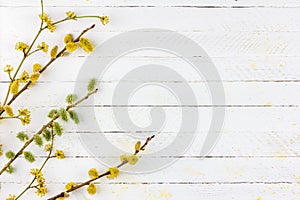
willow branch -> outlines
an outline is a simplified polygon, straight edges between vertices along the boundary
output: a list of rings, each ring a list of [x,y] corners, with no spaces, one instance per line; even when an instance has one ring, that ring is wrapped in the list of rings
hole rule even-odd
[[[105,176],[109,175],[111,173],[108,171],[101,174],[97,177],[93,179],[88,180],[84,182],[72,187],[68,190],[62,192],[50,198],[47,199],[50,200],[55,200],[60,197],[65,197],[69,193],[74,192],[74,191],[79,189],[85,186],[87,186],[91,183],[99,179],[100,179]],[[150,141],[155,137],[155,135],[151,135],[153,136],[147,138],[145,142],[141,147],[140,149],[135,151],[134,155],[137,155],[140,151],[144,151],[146,146],[147,146]],[[122,162],[118,165],[115,167],[120,168],[129,162],[127,161],[123,161],[125,162]]]
[[[21,155],[22,155],[24,150],[33,142],[36,135],[41,135],[46,128],[51,126],[55,120],[56,121],[59,117],[60,119],[60,116],[57,112],[50,121],[42,126],[30,139],[26,141],[20,150],[16,153],[14,157],[9,160],[0,171],[0,175],[2,175],[11,164]],[[82,98],[77,101],[73,104],[66,106],[66,111],[70,110],[70,109],[75,107],[81,102],[87,99],[98,91],[98,89],[96,89],[88,93]]]
[[[52,25],[56,25],[64,22],[78,19],[89,18],[100,18],[100,16],[90,15],[85,15],[87,16],[83,15],[85,16],[75,16],[75,18],[66,17],[66,18],[53,22]],[[46,26],[42,27],[42,30],[49,28],[47,27],[49,26]]]
[[[55,135],[53,132],[53,127],[51,130],[51,137],[50,150],[46,158],[41,166],[38,171],[38,173],[42,171],[42,170],[45,166],[47,162],[48,162],[51,157],[52,159],[51,155],[53,150],[54,139]],[[26,193],[29,189],[34,188],[33,186],[32,186],[36,179],[36,176],[34,176],[34,177],[27,187],[14,199],[16,200],[20,198],[20,197]]]

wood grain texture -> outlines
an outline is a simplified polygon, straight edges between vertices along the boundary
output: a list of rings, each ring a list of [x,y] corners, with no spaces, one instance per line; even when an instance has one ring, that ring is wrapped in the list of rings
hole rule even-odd
[[[84,190],[75,193],[69,199],[170,199],[188,199],[229,200],[234,199],[255,200],[260,196],[262,200],[269,199],[281,199],[298,200],[300,196],[300,154],[300,141],[299,126],[300,106],[299,102],[300,74],[299,68],[300,58],[300,25],[299,18],[300,4],[299,0],[273,1],[269,0],[257,1],[221,1],[171,0],[160,1],[130,0],[45,0],[46,10],[56,20],[64,16],[65,11],[72,10],[79,14],[105,14],[111,16],[111,24],[103,28],[97,20],[97,28],[86,35],[97,45],[116,35],[137,29],[150,28],[169,29],[180,33],[195,41],[207,52],[220,74],[225,89],[226,105],[211,105],[210,95],[204,80],[196,74],[182,58],[160,52],[142,51],[130,54],[121,58],[112,65],[110,69],[99,82],[100,92],[96,97],[93,105],[84,103],[77,109],[81,118],[86,108],[94,107],[101,130],[87,127],[80,133],[90,135],[104,134],[110,142],[129,152],[135,142],[126,135],[130,132],[138,135],[138,130],[120,130],[114,121],[112,109],[116,106],[129,112],[131,118],[137,125],[145,126],[151,123],[150,110],[154,107],[162,107],[167,114],[167,125],[158,137],[149,147],[150,152],[160,148],[172,138],[176,137],[182,110],[198,110],[201,124],[195,133],[185,129],[184,134],[193,134],[197,136],[191,148],[183,156],[161,155],[160,159],[176,157],[177,161],[169,167],[156,172],[143,175],[122,174],[117,180],[112,181],[102,180],[98,182],[99,193],[92,197]],[[4,149],[17,149],[22,145],[14,139],[18,131],[23,130],[30,134],[34,133],[41,123],[45,123],[49,109],[64,106],[64,99],[67,94],[73,91],[78,73],[88,55],[79,51],[66,58],[59,60],[45,73],[34,87],[15,102],[14,107],[29,107],[32,111],[32,125],[24,127],[15,121],[0,122],[0,141],[5,144]],[[134,67],[153,63],[170,66],[184,76],[187,81],[173,80],[165,81],[175,86],[188,83],[196,95],[197,104],[189,105],[181,105],[168,91],[157,88],[147,88],[138,92],[127,105],[112,105],[112,95],[117,84],[143,84],[149,82],[138,79],[122,79],[121,77]],[[92,167],[96,167],[101,171],[106,169],[82,146],[77,127],[69,123],[64,125],[65,135],[57,140],[57,148],[62,149],[66,152],[66,160],[52,160],[46,168],[45,175],[48,181],[49,193],[54,194],[63,189],[65,184],[70,181],[82,182],[88,178],[87,170]],[[10,63],[15,66],[21,55],[12,49],[16,41],[30,41],[38,25],[37,15],[40,11],[38,1],[0,0],[0,66]],[[17,171],[14,176],[6,174],[0,179],[0,199],[4,199],[10,193],[16,193],[28,183],[30,168],[38,166],[45,157],[43,150],[34,146],[30,150],[36,152],[37,162],[29,165],[21,158],[15,164]],[[219,141],[211,153],[203,159],[198,155],[211,118],[212,107],[226,107],[225,123]],[[62,26],[53,34],[47,32],[42,36],[52,45],[63,45],[62,36],[70,32],[77,34],[83,29],[96,21],[94,20],[79,20],[75,22],[69,22]],[[45,63],[48,58],[42,54],[34,56],[35,61],[26,62],[25,68],[29,71],[35,62]],[[8,85],[8,78],[0,72],[0,99],[3,99],[4,91]],[[30,192],[22,199],[37,199],[34,192]],[[116,155],[107,154],[107,157],[114,158],[118,161]],[[155,162],[158,157],[151,157],[149,162]],[[5,158],[0,158],[0,166],[5,162]],[[219,80],[206,80],[216,84]],[[84,118],[81,123],[86,124],[88,119]],[[153,134],[156,130],[149,130],[148,134]],[[98,60],[104,58],[96,54]],[[139,161],[143,165],[143,157]],[[164,84],[165,80],[157,83]]]

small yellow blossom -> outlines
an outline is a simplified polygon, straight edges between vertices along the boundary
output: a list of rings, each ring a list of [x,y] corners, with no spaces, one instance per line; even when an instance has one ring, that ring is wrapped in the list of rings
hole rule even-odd
[[[109,175],[105,176],[109,179],[113,179],[116,178],[119,174],[119,169],[116,167],[112,167],[114,168],[109,168],[107,172],[109,172]]]
[[[18,110],[19,118],[21,121],[23,125],[29,124],[31,120],[30,117],[31,115],[29,110],[25,108],[26,109],[20,109]]]
[[[31,174],[36,177],[37,187],[36,194],[41,197],[45,195],[48,191],[45,183],[45,179],[42,172],[38,169],[36,168],[34,168],[30,170],[30,174]]]
[[[13,67],[10,66],[12,65],[6,65],[4,69],[4,72],[7,73],[11,73],[13,71]]]
[[[11,194],[10,194],[8,198],[5,199],[7,200],[15,200],[16,196]]]
[[[141,142],[139,140],[135,145],[135,151],[139,151],[141,147]]]
[[[24,108],[25,109],[18,109],[19,116],[30,116],[30,111],[28,109]]]
[[[33,65],[33,72],[39,72],[42,68],[43,67],[39,64],[37,63]]]
[[[64,159],[65,157],[64,152],[61,150],[56,150],[55,155],[56,158],[60,159]]]
[[[92,179],[94,179],[98,177],[99,175],[99,173],[96,168],[91,168],[88,172],[89,177]]]
[[[43,197],[45,194],[46,196],[47,191],[48,193],[47,187],[38,187],[36,193],[38,196]]]
[[[52,19],[45,13],[41,14],[39,16],[42,21],[46,23],[47,27],[51,33],[52,32],[55,31],[56,28],[54,24],[53,23]]]
[[[93,52],[94,48],[93,44],[91,43],[89,39],[85,38],[80,38],[79,42],[79,46],[86,52],[89,53]]]
[[[58,46],[57,45],[53,47],[50,53],[50,55],[52,59],[56,58],[58,50]]]
[[[39,79],[40,75],[40,73],[38,72],[33,73],[30,77],[30,81],[33,83],[34,83]]]
[[[76,50],[78,46],[77,45],[76,43],[72,42],[68,42],[66,45],[66,49],[68,52],[72,52]]]
[[[87,188],[87,192],[91,195],[92,195],[96,194],[97,190],[96,185],[94,183],[90,183],[88,187]]]
[[[12,82],[10,88],[10,92],[13,94],[17,94],[18,93],[20,84],[19,85],[19,80],[16,80]]]
[[[77,184],[73,182],[68,182],[70,183],[66,184],[65,189],[68,190],[72,189],[73,187],[77,186]]]
[[[24,118],[20,118],[20,122],[21,120],[22,125],[26,125],[30,123],[31,121],[32,120],[28,117],[22,117]]]
[[[19,80],[24,83],[26,83],[29,79],[29,75],[27,71],[25,69],[21,75],[20,79]]]
[[[2,108],[4,108],[5,112],[8,116],[13,117],[14,115],[13,111],[11,107],[12,106],[6,105]]]
[[[56,198],[56,200],[64,200],[64,197],[58,197],[60,198]]]
[[[30,174],[32,174],[34,176],[38,176],[39,172],[39,169],[35,168],[33,168],[30,170]]]
[[[64,43],[66,44],[70,42],[73,42],[73,35],[71,34],[67,34],[64,38]]]
[[[136,164],[138,160],[138,157],[137,156],[133,154],[133,155],[128,156],[127,159],[128,163],[132,165]]]
[[[18,50],[23,51],[25,53],[28,51],[29,47],[29,45],[23,42],[17,42],[15,46],[15,49]]]
[[[76,16],[75,12],[71,11],[67,11],[69,12],[66,12],[67,17],[70,19],[75,19],[76,17]]]
[[[46,13],[42,13],[44,14],[40,14],[39,16],[42,21],[45,22],[49,21],[50,18],[49,17]]]
[[[49,23],[47,26],[50,31],[50,32],[54,32],[56,29],[57,28],[53,25],[55,24]]]
[[[101,22],[103,25],[104,26],[108,24],[109,22],[109,17],[107,16],[101,16],[99,17]]]
[[[49,45],[44,42],[43,42],[36,47],[46,53],[48,52]]]

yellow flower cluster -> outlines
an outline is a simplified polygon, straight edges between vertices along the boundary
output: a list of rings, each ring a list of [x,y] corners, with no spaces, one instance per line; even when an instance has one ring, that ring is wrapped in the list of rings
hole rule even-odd
[[[135,145],[135,150],[136,152],[140,151],[141,146],[141,142],[139,140]]]
[[[78,44],[85,52],[89,53],[93,52],[94,48],[94,46],[88,38],[81,38],[79,39],[79,43],[74,42],[73,35],[71,34],[67,34],[64,38],[64,42],[66,45],[66,49],[68,52],[72,52],[76,50],[78,48]]]
[[[56,58],[58,50],[58,46],[57,45],[53,47],[50,53],[50,55],[52,59]]]
[[[70,19],[76,19],[76,15],[75,12],[71,11],[67,11],[69,12],[66,12],[67,17]]]
[[[26,109],[20,109],[18,110],[19,118],[21,121],[23,125],[29,124],[31,120],[30,117],[31,115],[29,110],[25,108]]]
[[[37,48],[46,53],[48,52],[49,45],[47,43],[43,42],[37,46]]]
[[[99,17],[101,22],[103,25],[104,26],[108,24],[109,22],[109,17],[107,16],[101,16]]]
[[[29,79],[29,75],[27,71],[25,69],[21,75],[20,79],[19,79],[22,83],[26,83]]]
[[[21,51],[25,53],[28,51],[29,47],[29,45],[23,42],[17,42],[15,46],[15,49]]]
[[[138,158],[135,154],[129,155],[124,154],[120,156],[120,161],[123,162],[127,162],[132,165],[136,164],[138,160]]]
[[[72,189],[73,187],[77,186],[77,184],[73,182],[68,182],[70,183],[66,184],[65,189],[68,190]]]
[[[33,65],[33,72],[39,72],[42,68],[43,67],[39,64],[37,63]]]
[[[42,21],[46,23],[47,27],[48,28],[50,32],[54,32],[56,28],[54,24],[53,23],[52,19],[45,13],[41,14],[39,16]]]
[[[72,52],[76,50],[78,47],[78,45],[74,42],[73,41],[73,35],[71,34],[67,34],[64,38],[64,42],[66,45],[66,49],[68,52]]]
[[[15,200],[17,198],[15,197],[17,196],[13,195],[10,194],[8,198],[5,199],[8,200]]]
[[[38,184],[37,187],[36,194],[41,197],[45,195],[48,191],[45,183],[45,179],[42,173],[39,169],[31,169],[30,172],[33,176],[35,176],[37,184]]]
[[[97,190],[96,185],[94,183],[90,183],[88,187],[87,188],[87,192],[91,195],[92,195],[96,194]]]
[[[33,83],[35,83],[38,79],[40,75],[40,73],[38,71],[42,68],[39,64],[35,64],[33,67],[33,69],[34,73],[31,75],[25,70],[24,70],[19,78],[20,79],[13,80],[10,85],[10,93],[15,94],[17,94],[19,92],[20,82],[25,83],[26,83],[30,80]],[[4,70],[8,73],[10,73],[13,69],[9,67],[6,67],[8,68]]]
[[[110,168],[106,171],[110,173],[106,176],[108,179],[113,179],[117,177],[119,174],[119,169],[116,167],[112,167],[114,168]]]
[[[89,53],[93,52],[94,48],[93,44],[92,44],[88,38],[82,38],[84,37],[80,38],[79,42],[79,46],[86,52]]]
[[[25,83],[26,83],[30,80],[33,84],[34,83],[39,79],[40,73],[35,71],[40,70],[41,66],[38,67],[40,67],[39,69],[36,65],[36,63],[33,68],[34,72],[32,75],[28,75],[30,74],[25,70],[24,70],[19,78],[20,79],[13,80],[10,86],[10,93],[15,94],[17,94],[19,92],[20,82]]]
[[[33,73],[30,77],[30,81],[33,83],[34,83],[39,79],[40,75],[40,73],[38,72]]]
[[[12,65],[6,65],[4,69],[4,72],[9,74],[13,71],[13,67],[10,66]]]
[[[99,174],[99,173],[96,168],[91,168],[88,172],[89,177],[92,179],[98,178]]]
[[[67,44],[70,42],[73,42],[73,35],[71,34],[67,34],[64,38],[64,43]]]
[[[39,71],[42,67],[42,66],[38,64],[34,64],[33,69],[33,74],[29,75],[29,73],[25,70],[24,70],[19,78],[15,80],[12,80],[9,90],[10,90],[10,93],[15,94],[17,94],[19,92],[20,82],[25,83],[27,83],[30,79],[31,83],[34,83],[39,79],[40,75]],[[4,72],[10,73],[13,69],[9,66],[8,65]]]
[[[78,45],[76,43],[72,42],[68,42],[66,45],[66,49],[68,52],[72,52],[76,50],[78,47]]]
[[[13,94],[17,94],[18,93],[20,84],[19,85],[19,80],[15,80],[11,83],[10,88],[10,92]]]
[[[13,111],[11,107],[12,106],[7,105],[6,104],[3,108],[5,112],[8,116],[13,117],[14,115]]]
[[[63,151],[61,150],[56,150],[55,155],[56,158],[59,159],[64,159],[65,157],[65,155]]]

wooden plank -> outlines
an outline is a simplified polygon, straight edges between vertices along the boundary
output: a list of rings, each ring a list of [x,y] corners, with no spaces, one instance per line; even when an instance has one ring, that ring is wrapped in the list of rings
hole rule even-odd
[[[269,130],[286,131],[289,127],[288,131],[298,130],[297,125],[299,121],[297,117],[300,111],[299,108],[291,107],[245,107],[230,107],[226,108],[226,114],[224,130],[228,131],[229,130],[245,130],[249,131],[256,127],[255,131],[261,132],[262,131],[271,131]],[[177,121],[181,119],[180,113],[180,109],[192,110],[199,109],[199,119],[208,124],[211,116],[211,107],[162,107],[170,118],[166,118],[172,121]],[[103,130],[108,131],[117,131],[119,130],[115,124],[112,115],[112,107],[100,107],[95,109],[96,117],[104,123]],[[27,127],[25,128],[29,131],[34,131],[39,124],[45,123],[47,119],[40,116],[47,116],[50,108],[37,107],[32,110],[32,117],[36,125]],[[139,123],[144,124],[150,123],[150,119],[148,115],[151,107],[130,107],[128,111],[132,114],[133,119],[139,119],[140,117]],[[15,125],[20,123],[9,119],[2,125],[4,131],[7,128],[12,131],[17,131],[24,127]],[[87,107],[78,107],[77,110],[82,118],[86,113]],[[87,126],[83,124],[89,119],[88,117],[82,120],[82,127]],[[120,109],[127,111],[129,107],[120,107]],[[169,131],[176,129],[178,127],[168,127]],[[85,131],[96,131],[86,127]],[[66,123],[66,128],[70,128],[69,127]],[[206,129],[202,127],[201,131]],[[175,113],[179,114],[174,116]],[[134,129],[129,131],[135,131]]]
[[[189,185],[185,184],[147,184],[135,183],[131,184],[123,183],[118,184],[109,182],[104,179],[97,187],[98,191],[95,196],[88,195],[84,188],[81,190],[71,195],[68,199],[72,200],[85,199],[97,199],[101,198],[106,199],[132,199],[133,197],[137,199],[158,200],[174,199],[177,198],[182,199],[186,198],[195,200],[200,198],[204,198],[209,200],[218,199],[235,199],[254,200],[260,197],[263,199],[269,199],[280,200],[289,198],[290,199],[297,199],[299,196],[299,187],[297,184],[281,183],[277,184],[275,183],[265,184],[261,183],[257,184],[248,183],[242,184],[233,184],[229,183],[219,184],[221,183],[213,184],[193,184]],[[2,185],[2,191],[5,191],[0,198],[7,197],[4,195],[11,193],[15,193],[21,189],[23,185],[15,183],[7,183]],[[50,183],[47,187],[51,188],[49,196],[55,194],[64,188],[65,184],[55,183]],[[31,198],[35,197],[34,191],[30,191],[24,198]]]
[[[283,132],[269,131],[262,132],[252,131],[236,130],[234,131],[223,131],[212,152],[204,158],[208,159],[243,158],[249,159],[256,158],[262,159],[275,158],[299,158],[299,150],[300,136],[297,131],[281,131]],[[56,143],[57,148],[63,149],[66,153],[66,157],[77,159],[90,158],[88,159],[102,158],[102,156],[90,154],[82,144],[78,134],[75,130],[66,129],[63,138],[57,138]],[[128,132],[116,131],[105,131],[104,133],[99,131],[91,132],[79,132],[83,136],[93,134],[96,139],[97,135],[104,134],[109,141],[114,145],[119,147],[124,151],[128,152],[132,151],[133,146],[137,140],[128,136]],[[203,138],[207,133],[203,131],[194,133],[190,132],[186,132],[182,135],[195,134],[195,139],[191,147],[184,154],[180,155],[165,154],[160,156],[163,158],[170,158],[179,159],[183,158],[190,159],[201,159],[200,150],[203,144]],[[0,132],[0,140],[9,142],[4,145],[4,150],[18,150],[22,144],[21,142],[16,142],[16,132],[12,131]],[[173,138],[177,136],[178,132],[166,132],[162,131],[149,147],[149,152],[162,148],[163,146],[170,145],[168,140],[165,144],[164,142],[166,137],[169,138]],[[32,147],[32,149],[37,157],[44,158],[45,154],[42,148]],[[117,155],[107,153],[107,157],[113,158]],[[157,133],[155,131],[150,132],[149,130],[149,135]],[[32,131],[26,131],[27,134],[32,135]],[[138,133],[132,131],[133,135]]]
[[[300,158],[287,158],[283,159],[279,158],[251,158],[222,158],[202,159],[181,158],[171,166],[159,170],[154,173],[138,174],[124,173],[114,182],[118,183],[127,182],[130,184],[138,183],[163,184],[173,184],[180,183],[189,185],[200,184],[214,184],[218,183],[223,184],[242,184],[246,183],[261,184],[284,183],[295,184],[299,183],[299,168],[293,167],[299,164]],[[87,171],[94,166],[101,172],[106,170],[106,167],[101,165],[95,160],[88,158],[67,158],[64,160],[60,160],[54,159],[48,163],[48,170],[45,171],[45,176],[50,178],[48,183],[65,183],[72,180],[78,182],[88,179]],[[20,182],[24,183],[28,181],[30,176],[29,172],[31,168],[40,165],[42,160],[36,162],[29,166],[24,159],[20,159],[14,165],[17,169],[16,173],[18,176],[18,180],[12,180],[11,175],[7,174],[3,175],[1,182],[5,184],[13,182]],[[148,165],[152,162],[156,162],[156,158],[146,160],[141,157],[139,165]],[[134,166],[127,165],[122,170],[134,169]],[[64,173],[64,176],[50,176],[52,175]],[[66,164],[71,167],[72,165],[72,170],[66,169]],[[120,160],[116,158],[116,165]],[[176,171],[176,177],[174,174]]]
[[[149,105],[156,106],[154,105],[171,106],[181,105],[184,106],[207,106],[211,105],[211,98],[209,89],[206,86],[206,82],[193,82],[191,81],[187,83],[179,82],[168,82],[156,81],[152,83],[147,81],[145,82],[138,80],[121,80],[119,83],[117,79],[112,81],[99,82],[100,92],[95,95],[95,106],[102,107],[112,105],[113,94],[119,91],[115,91],[118,84],[129,87],[142,85],[146,83],[150,84],[133,93],[133,96],[128,105]],[[289,107],[299,107],[300,98],[294,91],[299,90],[300,84],[299,82],[224,82],[223,84],[226,97],[226,101],[225,105],[217,105],[219,106],[244,107],[242,106],[259,107]],[[73,92],[75,85],[87,85],[87,83],[81,82],[77,83],[71,82],[50,82],[41,80],[14,103],[15,107],[27,107],[27,106],[35,108],[42,107],[59,107],[63,105],[65,101],[65,97],[69,94]],[[192,90],[197,100],[197,104],[190,104],[186,105],[177,100],[171,92],[161,86],[156,86],[153,84],[160,84],[168,86],[171,88],[179,88],[187,84]],[[7,83],[0,83],[0,88],[6,89],[10,85]],[[41,96],[44,96],[48,98],[38,98]],[[274,92],[274,88],[276,88],[276,93]],[[1,97],[4,97],[4,92]],[[130,93],[134,91],[127,91]],[[158,95],[160,98],[156,98]]]
[[[83,7],[87,6],[92,7],[98,6],[105,7],[157,7],[163,6],[164,7],[187,7],[185,6],[192,7],[217,8],[221,7],[224,8],[230,8],[232,7],[237,8],[252,7],[256,8],[265,7],[284,7],[282,8],[290,7],[294,7],[299,6],[299,2],[296,0],[287,0],[283,2],[279,1],[265,0],[261,1],[257,0],[251,1],[227,1],[223,0],[219,1],[213,1],[205,0],[201,1],[193,0],[188,1],[172,0],[174,1],[168,0],[163,1],[155,0],[148,1],[144,0],[132,0],[130,1],[114,0],[58,0],[60,1],[54,0],[48,0],[44,2],[46,6],[61,7],[78,6]],[[6,1],[2,0],[0,3],[1,6],[13,7],[18,6],[26,6],[35,7],[39,5],[39,2],[31,1],[25,2],[21,0]]]
[[[299,82],[300,78],[299,67],[300,57],[282,57],[278,56],[256,57],[229,57],[213,57],[212,59],[220,75],[223,82]],[[121,58],[110,66],[110,70],[105,72],[105,76],[100,79],[101,83],[112,82],[116,83],[120,80],[122,76],[134,69],[147,64],[159,64],[170,68],[178,73],[191,84],[196,83],[203,83],[203,78],[198,73],[194,73],[194,69],[181,58],[155,56],[144,53],[144,55],[134,55]],[[59,82],[63,83],[70,82],[74,82],[79,74],[79,70],[83,67],[86,57],[87,56],[79,52],[79,54],[75,53],[74,56],[66,57],[55,62],[41,77],[40,81],[44,81],[48,83]],[[15,58],[11,55],[7,55],[9,56],[0,58],[1,67],[10,64],[14,66],[18,65],[19,57]],[[23,68],[30,72],[32,71],[32,65],[37,62],[44,64],[48,59],[48,57],[40,57],[27,62]],[[1,73],[0,76],[0,84],[8,80],[7,74]],[[144,83],[146,82],[137,78],[135,79],[125,79],[124,82],[133,82]],[[101,61],[102,57],[100,56],[95,62]],[[174,78],[174,82],[182,81]],[[76,59],[76,65],[74,65],[74,59]],[[209,81],[218,81],[216,80],[206,80]]]
[[[96,30],[100,32],[107,31],[115,32],[116,31],[126,31],[141,28],[157,28],[168,29],[181,32],[195,31],[196,32],[203,32],[209,37],[213,37],[213,33],[209,33],[217,30],[221,32],[223,36],[230,36],[235,38],[237,43],[244,34],[236,35],[230,33],[230,31],[236,31],[249,32],[254,31],[254,34],[269,32],[292,32],[299,31],[298,13],[300,8],[284,8],[284,12],[282,12],[283,8],[241,9],[212,9],[206,8],[200,9],[187,7],[183,8],[108,8],[86,7],[63,8],[59,7],[47,7],[46,10],[52,17],[54,21],[65,17],[65,12],[71,9],[75,11],[78,15],[101,15],[105,14],[110,16],[111,22],[108,26],[102,27],[98,19],[83,19],[76,22],[68,22],[63,26],[59,25],[56,33],[64,28],[71,30],[79,30],[79,28],[87,24],[95,23],[100,24]],[[30,35],[34,32],[27,33],[21,32],[26,28],[34,30],[38,27],[39,23],[38,13],[40,12],[40,8],[22,7],[23,8],[14,7],[7,9],[0,6],[1,16],[1,24],[5,25],[7,28],[1,31],[3,35],[7,31],[20,34],[26,39],[24,36]],[[14,18],[17,15],[22,16],[22,20]],[[220,38],[223,42],[227,42],[225,38]],[[22,23],[26,21],[31,22],[30,24]],[[142,22],[138,16],[143,16]],[[9,25],[14,23],[14,27]],[[168,15],[164,15],[167,11]]]
[[[217,158],[224,156],[243,158],[259,157],[263,158],[274,157],[278,158],[285,157],[299,157],[299,121],[297,117],[299,114],[299,109],[291,108],[271,108],[267,107],[255,108],[240,107],[236,108],[232,107],[227,109],[224,128],[223,128],[220,139],[210,155]],[[128,131],[137,135],[139,130],[120,130],[116,125],[110,108],[102,108],[97,119],[101,128],[97,129],[89,128],[88,117],[81,120],[80,131],[83,135],[88,135],[97,138],[97,134],[102,134],[102,130],[105,136],[111,143],[120,147],[125,151],[130,151],[136,140],[128,136]],[[34,124],[24,128],[19,122],[7,121],[1,125],[0,140],[6,142],[4,147],[6,150],[11,149],[18,149],[23,144],[19,142],[15,143],[17,132],[24,129],[26,133],[31,134],[39,128],[39,124],[45,123],[47,119],[40,116],[45,116],[48,110],[43,108],[33,109],[33,117]],[[77,133],[78,128],[70,123],[67,124],[63,123],[64,130],[67,132],[63,138],[58,138],[58,146],[66,150],[70,156],[79,158],[92,157],[82,145]],[[199,109],[201,125],[195,133],[188,130],[184,130],[183,135],[190,134],[195,134],[195,140],[192,146],[187,153],[181,156],[189,158],[198,158],[201,146],[203,145],[203,138],[207,133],[210,117],[210,113],[209,108],[186,108],[189,109]],[[160,134],[149,148],[154,151],[170,143],[173,139],[169,139],[165,144],[166,138],[175,138],[178,132],[178,127],[173,124],[178,124],[181,116],[177,114],[176,108],[164,108],[167,114],[167,124]],[[142,125],[151,123],[148,114],[150,109],[136,108],[130,108],[132,119],[138,125]],[[39,155],[44,155],[42,150],[34,146],[34,151]],[[82,118],[85,108],[78,108],[79,116]],[[145,132],[149,135],[156,134],[155,130]],[[73,149],[74,145],[78,148]],[[171,155],[162,155],[165,156],[173,156]]]

